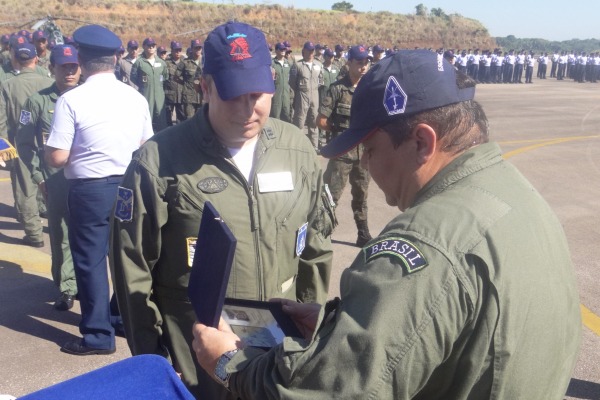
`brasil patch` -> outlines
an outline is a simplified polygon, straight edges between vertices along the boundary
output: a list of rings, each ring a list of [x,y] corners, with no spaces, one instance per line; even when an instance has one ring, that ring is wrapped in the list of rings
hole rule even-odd
[[[408,273],[412,273],[421,269],[428,265],[428,263],[418,248],[408,240],[401,238],[389,237],[391,238],[382,239],[371,245],[363,249],[365,256],[365,261],[368,262],[375,258],[384,255],[395,257],[401,260],[405,266]]]
[[[133,214],[133,190],[119,186],[118,188],[116,204],[114,214],[114,216],[122,222],[131,222]]]

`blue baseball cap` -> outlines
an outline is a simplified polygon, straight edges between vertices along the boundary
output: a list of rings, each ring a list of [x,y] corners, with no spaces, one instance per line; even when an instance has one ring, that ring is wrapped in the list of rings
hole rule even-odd
[[[315,50],[315,46],[312,42],[308,41],[304,43],[303,48],[304,50],[308,50],[311,51]]]
[[[425,111],[474,99],[475,87],[459,89],[456,82],[456,72],[453,66],[440,54],[426,50],[401,50],[391,56],[385,58],[370,69],[361,79],[354,93],[351,107],[350,128],[332,140],[321,152],[324,157],[331,158],[344,154],[362,142],[375,130],[399,118],[416,114]]]
[[[38,31],[33,32],[32,37],[33,41],[37,41],[43,39],[47,40],[47,36],[45,32],[41,30],[36,30]]]
[[[334,56],[334,52],[330,49],[329,48],[325,49],[325,50],[323,54],[326,57],[332,57]]]
[[[385,50],[382,46],[378,45],[375,45],[372,50],[374,54],[375,53],[381,53],[385,52]]]
[[[16,45],[14,48],[15,56],[18,60],[23,61],[31,60],[37,56],[36,49],[34,45],[28,41],[23,37],[19,37]]]
[[[286,45],[282,42],[278,43],[276,43],[275,48],[275,50],[280,51],[287,50],[287,49]]]
[[[139,45],[137,41],[135,40],[130,40],[127,44],[127,48],[135,48],[135,49],[139,48]]]
[[[93,57],[100,57],[113,55],[117,52],[121,45],[121,41],[117,35],[105,27],[98,25],[87,25],[77,29],[73,34],[73,39],[78,46],[80,52],[84,53]]]
[[[145,38],[143,42],[143,46],[149,46],[156,45],[156,43],[154,39],[150,37],[146,38]]]
[[[340,52],[344,51],[344,47],[340,44],[336,44],[335,46],[335,50],[336,52]]]
[[[368,58],[370,59],[371,58],[367,49],[367,48],[361,45],[357,45],[350,48],[348,52],[348,60],[363,60]]]
[[[195,48],[199,47],[202,48],[202,41],[201,43],[200,39],[193,39],[195,40],[191,40],[190,48],[194,49]]]
[[[171,42],[170,46],[172,50],[176,50],[177,49],[182,50],[182,48],[183,48],[181,43],[176,41],[171,41]]]
[[[50,57],[50,63],[53,65],[61,65],[73,63],[75,64],[79,64],[78,57],[78,52],[76,48],[71,45],[64,45],[57,45],[52,49]]]
[[[208,35],[204,45],[203,72],[212,76],[220,98],[224,100],[229,100],[242,95],[252,93],[275,93],[275,88],[271,68],[271,55],[264,34],[256,28],[247,24],[236,22],[229,22],[216,28]]]

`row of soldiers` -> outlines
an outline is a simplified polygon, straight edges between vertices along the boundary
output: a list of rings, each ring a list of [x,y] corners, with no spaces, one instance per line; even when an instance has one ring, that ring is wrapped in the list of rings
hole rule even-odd
[[[503,53],[499,48],[493,51],[485,50],[479,55],[479,49],[467,50],[462,49],[455,54],[453,50],[445,50],[444,55],[459,70],[467,74],[480,83],[523,83],[523,77],[525,73],[525,83],[532,83],[533,72],[537,62],[537,78],[546,79],[548,66],[551,62],[550,77],[561,81],[566,77],[579,82],[597,82],[600,77],[600,52],[587,54],[583,51],[579,54],[564,51],[560,54],[556,53],[551,56],[546,52],[537,55],[532,51],[527,52],[523,50],[519,51],[511,50]]]

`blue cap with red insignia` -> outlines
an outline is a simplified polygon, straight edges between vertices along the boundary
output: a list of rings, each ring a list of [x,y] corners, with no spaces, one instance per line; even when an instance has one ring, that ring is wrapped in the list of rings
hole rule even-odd
[[[208,35],[204,45],[203,72],[212,76],[220,98],[224,100],[228,100],[243,95],[253,93],[275,93],[275,88],[271,68],[271,55],[264,34],[256,28],[247,24],[236,22],[229,22],[216,28]]]
[[[53,65],[75,64],[79,64],[78,57],[78,51],[74,46],[70,45],[66,45],[58,45],[53,48],[51,52],[50,59],[50,63]]]

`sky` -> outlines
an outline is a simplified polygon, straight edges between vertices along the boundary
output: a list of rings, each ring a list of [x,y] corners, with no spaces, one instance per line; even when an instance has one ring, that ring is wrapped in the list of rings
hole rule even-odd
[[[433,8],[440,8],[447,14],[457,13],[465,17],[479,20],[488,30],[492,37],[502,37],[513,35],[519,38],[537,38],[560,41],[574,39],[600,39],[600,0],[436,0],[432,1],[426,0],[344,0],[353,4],[355,10],[363,12],[387,11],[402,14],[415,14],[415,6],[422,3],[429,11]],[[236,4],[280,4],[284,6],[292,6],[297,9],[307,8],[318,9],[331,9],[331,5],[341,0],[231,0]],[[224,0],[212,0],[216,3]]]

